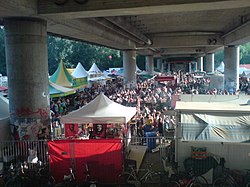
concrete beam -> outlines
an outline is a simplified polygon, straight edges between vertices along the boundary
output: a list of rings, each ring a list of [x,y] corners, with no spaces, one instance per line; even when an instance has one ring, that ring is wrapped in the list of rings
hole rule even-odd
[[[87,41],[87,42],[95,44],[112,48],[124,50],[125,49],[135,49],[135,42],[126,38],[125,38],[118,34],[109,30],[106,29],[108,28],[98,24],[98,26],[97,27],[96,23],[88,19],[80,20],[82,19],[78,19],[74,20],[64,20],[58,21],[60,20],[54,21],[50,20],[50,22],[48,26],[48,32],[57,34],[58,35],[67,36],[67,38],[72,39],[83,41]]]
[[[4,0],[0,0],[0,17],[5,17],[22,16],[29,16],[36,15],[37,13],[37,1],[33,0],[32,1],[28,0],[7,0],[9,1]]]
[[[157,35],[153,35],[149,37],[152,39],[153,43],[151,46],[153,48],[166,48],[185,47],[195,47],[214,46],[219,47],[224,45],[222,40],[219,35],[185,35],[171,36]],[[139,47],[141,46],[136,46]]]
[[[102,25],[107,28],[115,32],[116,32],[121,35],[136,42],[137,43],[142,44],[140,45],[145,45],[145,42],[139,39],[130,33],[125,30],[114,24],[108,20],[104,18],[88,18],[95,22]]]
[[[241,25],[230,31],[221,37],[224,39],[224,44],[225,46],[234,45],[242,45],[242,44],[250,42],[250,21],[248,21]]]
[[[198,11],[211,10],[228,9],[235,8],[250,7],[250,0],[188,0],[190,1],[182,0],[164,0],[166,1],[158,0],[151,1],[139,0],[128,0],[124,1],[110,0],[104,0],[88,1],[82,4],[77,3],[76,0],[59,0],[62,1],[61,5],[56,4],[54,0],[38,0],[38,14],[54,16],[58,18],[78,18],[101,17],[113,16],[130,15],[141,15],[151,13],[151,14],[170,13],[177,12]]]
[[[152,41],[139,31],[133,26],[128,23],[123,17],[107,17],[106,19],[110,21],[111,22],[124,30],[132,35],[145,43],[145,44],[150,45],[152,44]]]

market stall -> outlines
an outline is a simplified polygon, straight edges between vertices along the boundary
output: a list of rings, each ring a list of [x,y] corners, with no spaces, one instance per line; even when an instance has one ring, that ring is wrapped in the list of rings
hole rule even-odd
[[[96,98],[86,105],[81,108],[66,115],[61,117],[61,122],[65,127],[65,135],[64,140],[51,141],[49,144],[50,161],[52,174],[56,179],[60,181],[69,168],[73,167],[78,181],[82,181],[84,177],[83,174],[83,163],[88,163],[93,170],[94,178],[102,183],[113,183],[117,182],[119,173],[121,173],[124,156],[123,158],[124,151],[128,151],[130,142],[128,141],[131,135],[128,124],[131,119],[136,113],[136,107],[126,107],[111,100],[102,93],[96,97]],[[57,167],[61,167],[59,174],[57,169]],[[85,136],[89,138],[81,138]],[[113,174],[110,174],[111,169]]]
[[[101,184],[106,183],[113,183],[117,182],[121,173],[122,169],[122,142],[118,139],[104,139],[97,141],[93,140],[57,140],[48,142],[50,159],[50,167],[52,175],[58,183],[59,182],[63,181],[63,176],[68,174],[69,168],[72,168],[76,178],[77,182],[81,183],[85,181],[86,175],[86,165],[88,166],[90,173],[91,177]]]

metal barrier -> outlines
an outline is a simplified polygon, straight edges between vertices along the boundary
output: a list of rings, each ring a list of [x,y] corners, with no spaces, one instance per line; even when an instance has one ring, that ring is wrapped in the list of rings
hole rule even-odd
[[[12,163],[25,162],[32,162],[31,158],[37,156],[39,161],[41,161],[44,163],[48,163],[49,161],[48,148],[47,141],[45,140],[40,140],[36,141],[4,141],[0,142],[0,161],[7,163],[14,162]],[[147,151],[150,151],[154,152],[159,151],[160,153],[160,158],[165,156],[168,155],[168,150],[170,143],[173,140],[169,138],[167,139],[163,137],[141,137],[135,136],[133,137],[128,139],[131,145],[145,146],[147,147]]]
[[[40,141],[6,141],[0,142],[0,160],[4,163],[18,163],[22,162],[33,163],[37,161],[38,160],[42,162],[43,164],[47,164],[49,162],[48,155],[48,150],[47,141],[43,140],[38,140]]]
[[[9,166],[11,162],[12,164],[26,162],[31,164],[38,160],[40,161],[45,165],[49,165],[48,144],[46,140],[40,140],[38,141],[6,141],[0,142],[0,162],[4,163],[4,165]],[[138,147],[142,147],[145,153],[141,155],[142,159],[141,158],[142,163],[140,163],[142,167],[146,166],[142,164],[146,161],[150,162],[156,167],[152,168],[156,171],[163,170],[163,164],[162,159],[166,160],[168,165],[174,162],[175,152],[175,147],[173,143],[175,141],[173,137],[165,138],[167,137],[155,136],[154,135],[150,136],[142,137],[134,136],[123,141],[130,142],[130,146]],[[196,163],[195,166],[199,165],[199,169],[207,168],[207,165],[210,165],[212,163],[208,160],[206,163],[202,163],[201,160],[197,160],[200,161]],[[188,162],[189,165],[192,165],[194,161],[190,160],[193,162]],[[142,153],[136,152],[137,155]]]

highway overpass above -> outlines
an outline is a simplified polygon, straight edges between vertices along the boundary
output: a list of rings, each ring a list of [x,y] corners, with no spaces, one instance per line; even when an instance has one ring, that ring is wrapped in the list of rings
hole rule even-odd
[[[176,56],[200,56],[220,50],[225,46],[237,45],[249,42],[250,28],[250,0],[156,0],[152,1],[146,0],[128,0],[124,1],[112,0],[7,0],[0,0],[1,5],[0,10],[0,18],[16,16],[38,17],[47,20],[47,30],[49,33],[77,40],[84,41],[116,49],[123,50],[133,49],[138,53],[146,55],[151,55],[163,57]]]

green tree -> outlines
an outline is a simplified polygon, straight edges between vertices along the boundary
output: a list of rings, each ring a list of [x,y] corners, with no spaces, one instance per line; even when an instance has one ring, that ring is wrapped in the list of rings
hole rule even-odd
[[[240,46],[240,64],[250,64],[250,43],[246,43],[246,44]]]
[[[72,41],[65,39],[60,38],[58,37],[48,36],[48,59],[49,73],[50,75],[54,73],[58,66],[58,65],[62,59],[65,64],[67,68],[71,67],[71,64],[68,57],[73,53],[73,49],[72,51],[73,46]]]
[[[93,63],[96,63],[98,67],[102,70],[106,70],[110,67],[121,67],[122,65],[122,60],[121,56],[120,51],[103,47],[97,46],[90,44],[79,42],[77,42],[73,41],[73,48],[72,46],[73,53],[67,57],[71,58],[70,59],[71,63],[74,67],[76,66],[78,62],[81,62],[85,69],[87,70],[91,67]]]
[[[223,60],[224,62],[224,50],[223,50],[216,52],[214,55],[214,67],[217,68],[220,64]]]

